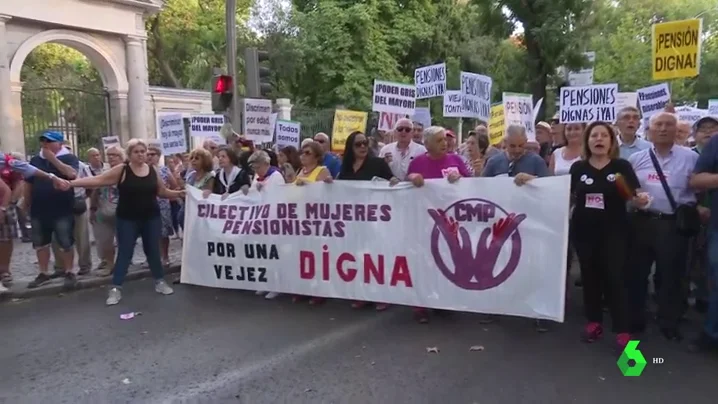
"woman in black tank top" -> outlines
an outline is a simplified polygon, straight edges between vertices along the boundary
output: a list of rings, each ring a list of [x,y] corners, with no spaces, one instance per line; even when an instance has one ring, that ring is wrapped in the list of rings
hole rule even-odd
[[[119,195],[116,213],[118,251],[113,272],[113,284],[105,304],[112,305],[119,303],[121,296],[121,287],[132,259],[137,238],[142,237],[143,246],[151,271],[155,280],[155,290],[162,295],[173,294],[172,290],[163,279],[163,269],[160,256],[161,221],[157,200],[158,196],[170,199],[184,199],[184,191],[175,191],[166,189],[156,170],[145,162],[147,146],[141,139],[131,139],[127,145],[128,161],[122,165],[118,165],[98,176],[90,177],[64,182],[63,187],[96,188],[117,185]]]

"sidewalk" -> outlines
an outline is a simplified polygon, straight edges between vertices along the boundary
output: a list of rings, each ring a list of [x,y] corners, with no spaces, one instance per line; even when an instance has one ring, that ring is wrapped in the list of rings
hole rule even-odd
[[[26,285],[38,275],[37,258],[31,244],[16,240],[11,265],[11,272],[13,276],[13,282],[9,287],[9,292],[0,295],[0,300],[4,300],[53,294],[62,292],[63,279],[56,279],[36,289],[28,289]],[[149,277],[150,273],[140,240],[135,249],[133,263],[130,267],[126,280],[134,280]],[[97,251],[93,242],[92,251],[93,273],[78,277],[77,289],[94,287],[110,283],[112,277],[99,277],[94,275],[94,270],[100,261],[97,255]],[[170,267],[165,274],[178,273],[180,269],[181,253],[181,240],[171,239],[170,244]],[[77,260],[74,268],[77,272]],[[51,261],[51,271],[53,265]]]

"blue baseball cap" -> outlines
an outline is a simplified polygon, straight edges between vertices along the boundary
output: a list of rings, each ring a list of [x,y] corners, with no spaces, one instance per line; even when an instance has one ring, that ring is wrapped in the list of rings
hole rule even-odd
[[[62,133],[61,132],[53,131],[45,131],[40,135],[40,139],[43,140],[50,142],[58,142],[63,143],[64,141],[64,137]]]

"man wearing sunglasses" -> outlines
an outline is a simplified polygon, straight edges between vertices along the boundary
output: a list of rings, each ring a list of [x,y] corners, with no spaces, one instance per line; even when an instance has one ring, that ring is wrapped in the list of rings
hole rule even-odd
[[[393,130],[396,141],[386,145],[379,151],[379,156],[385,159],[391,168],[393,175],[401,181],[406,181],[408,169],[410,163],[413,159],[428,152],[424,146],[413,141],[413,137],[414,125],[410,119],[403,118],[398,120]]]
[[[321,146],[324,153],[324,157],[322,165],[328,169],[333,179],[340,173],[341,163],[337,156],[332,153],[330,149],[331,145],[329,136],[322,132],[320,132],[315,135],[313,140]]]

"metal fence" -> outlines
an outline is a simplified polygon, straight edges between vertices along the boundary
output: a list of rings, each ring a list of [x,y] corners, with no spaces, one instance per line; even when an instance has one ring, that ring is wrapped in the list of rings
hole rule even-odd
[[[319,132],[325,132],[331,139],[335,112],[337,109],[320,109],[303,106],[296,106],[292,108],[292,120],[301,122],[301,139],[310,138]],[[365,132],[368,134],[372,134],[378,126],[379,117],[379,113],[375,112],[368,112],[367,126]]]

